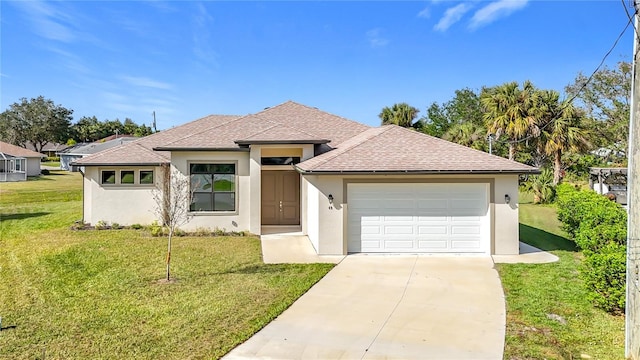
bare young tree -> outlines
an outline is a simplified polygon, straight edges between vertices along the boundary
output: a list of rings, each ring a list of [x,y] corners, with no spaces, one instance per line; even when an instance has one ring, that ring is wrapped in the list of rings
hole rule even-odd
[[[153,198],[156,204],[155,213],[162,221],[162,225],[168,229],[168,238],[166,262],[166,281],[170,281],[170,264],[171,258],[172,238],[178,228],[188,222],[191,218],[189,211],[189,207],[192,201],[193,194],[190,188],[189,179],[176,169],[167,165],[163,165],[162,180],[160,187],[153,190]]]

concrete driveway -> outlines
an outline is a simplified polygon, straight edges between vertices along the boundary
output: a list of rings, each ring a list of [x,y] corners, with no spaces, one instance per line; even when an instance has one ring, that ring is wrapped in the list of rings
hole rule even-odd
[[[416,255],[355,255],[348,256],[286,311],[247,341],[226,355],[225,359],[502,359],[505,333],[505,305],[502,287],[491,257],[443,257]]]

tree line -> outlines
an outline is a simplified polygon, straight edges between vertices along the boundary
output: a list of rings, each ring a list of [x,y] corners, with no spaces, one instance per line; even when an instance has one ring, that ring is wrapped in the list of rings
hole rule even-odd
[[[379,116],[383,124],[393,124],[414,129],[418,131],[476,149],[542,168],[552,169],[554,186],[559,183],[568,169],[584,172],[588,167],[609,164],[626,166],[631,87],[631,63],[621,62],[614,68],[605,67],[588,77],[580,73],[572,83],[566,86],[564,97],[557,91],[537,88],[532,82],[510,82],[490,87],[483,87],[478,91],[466,88],[455,91],[455,97],[443,103],[434,102],[427,108],[425,116],[418,118],[419,109],[404,102],[383,108]],[[600,156],[595,156],[590,152],[600,148]]]
[[[73,144],[83,142],[93,142],[115,134],[141,137],[154,133],[152,128],[143,124],[139,125],[127,117],[122,123],[119,119],[99,121],[95,116],[89,117],[84,116],[73,124],[73,110],[54,103],[52,100],[40,96],[32,99],[23,98],[9,106],[4,112],[0,113],[0,140],[9,143],[23,147],[32,144],[36,151],[40,152],[45,145],[52,143]]]

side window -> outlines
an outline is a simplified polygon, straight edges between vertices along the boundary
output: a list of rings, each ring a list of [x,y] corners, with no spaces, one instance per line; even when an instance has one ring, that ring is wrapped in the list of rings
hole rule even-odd
[[[120,172],[120,183],[123,184],[134,184],[135,177],[134,176],[134,171],[129,171],[131,170],[123,171],[125,170],[121,171]]]
[[[141,170],[140,173],[140,184],[153,184],[154,182],[154,177],[153,170]]]
[[[101,173],[101,183],[104,184],[115,184],[116,182],[116,171],[114,170],[103,170]]]

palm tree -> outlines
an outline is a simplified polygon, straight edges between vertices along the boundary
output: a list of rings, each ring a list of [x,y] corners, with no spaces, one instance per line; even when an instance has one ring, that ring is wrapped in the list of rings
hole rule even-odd
[[[529,177],[527,181],[523,183],[522,190],[533,194],[533,200],[534,204],[547,203],[553,201],[556,192],[555,189],[555,184],[553,184],[553,174],[551,170],[547,168],[542,170],[541,174]]]
[[[562,154],[567,151],[582,151],[590,146],[588,139],[589,135],[588,131],[581,126],[581,121],[582,117],[573,104],[565,101],[560,102],[558,93],[552,90],[541,92],[538,99],[540,105],[538,108],[541,112],[541,135],[538,140],[545,153],[549,156],[553,158],[553,184],[556,185],[561,181],[562,175]]]
[[[496,134],[498,138],[503,135],[507,137],[509,141],[509,159],[514,161],[516,153],[517,142],[529,134],[535,135],[537,131],[537,123],[536,118],[532,112],[535,102],[535,94],[536,90],[533,84],[529,81],[525,81],[521,90],[517,82],[511,82],[492,88],[486,90],[482,96],[481,101],[486,110],[484,117],[488,132]]]
[[[406,103],[396,103],[390,108],[388,107],[384,107],[378,117],[382,120],[382,125],[386,125],[393,124],[403,127],[408,128],[412,127],[414,121],[419,111],[417,108],[413,107]]]
[[[460,124],[456,124],[449,129],[443,136],[442,138],[449,141],[469,147],[479,150],[485,150],[486,142],[486,130],[483,126],[470,121]]]

